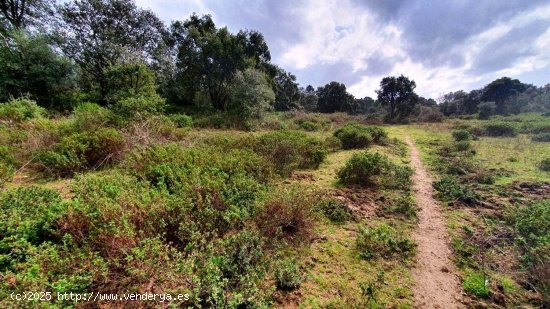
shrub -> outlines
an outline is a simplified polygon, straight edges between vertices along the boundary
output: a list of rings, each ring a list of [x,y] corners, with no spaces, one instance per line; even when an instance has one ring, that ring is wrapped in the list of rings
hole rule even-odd
[[[303,132],[293,131],[278,131],[261,135],[256,141],[253,141],[253,150],[265,157],[274,164],[277,172],[283,176],[287,176],[294,170],[300,168],[317,168],[324,160],[328,151],[327,146],[321,139],[309,136]]]
[[[289,188],[281,188],[270,193],[265,202],[262,209],[254,219],[259,229],[266,238],[273,239],[281,239],[296,243],[301,243],[308,240],[314,232],[315,216],[314,207],[319,197],[313,192],[297,186],[293,186]]]
[[[339,201],[331,198],[326,198],[328,199],[324,199],[317,204],[315,208],[330,220],[338,223],[348,221],[353,219],[353,215],[352,211],[348,208],[346,204]]]
[[[306,131],[317,131],[321,129],[321,126],[311,121],[304,121],[299,123],[300,128],[301,128]]]
[[[478,194],[466,187],[460,184],[458,180],[453,177],[447,176],[438,181],[433,184],[434,189],[438,191],[443,198],[448,201],[459,200],[467,204],[473,204],[478,202],[480,198]]]
[[[416,245],[412,239],[405,235],[403,231],[398,230],[384,223],[383,223],[373,227],[361,228],[356,240],[356,246],[361,256],[366,259],[370,259],[379,257],[384,258],[389,258],[398,255],[405,258],[412,256]]]
[[[539,170],[540,170],[544,172],[550,172],[550,158],[546,158],[539,162],[538,166]]]
[[[532,140],[536,142],[550,142],[550,133],[540,133],[533,136],[532,135]]]
[[[488,288],[486,280],[486,276],[482,273],[478,272],[474,272],[472,271],[467,274],[463,282],[463,286],[465,291],[474,295],[478,297],[485,298],[489,297],[491,293],[489,288]]]
[[[10,122],[14,122],[16,123],[31,119],[40,118],[45,114],[45,109],[37,105],[35,101],[25,98],[19,98],[17,99],[12,99],[8,102],[0,104],[0,121]]]
[[[420,107],[420,112],[417,118],[418,121],[423,122],[440,122],[442,121],[444,116],[439,110],[437,107],[421,106]]]
[[[101,127],[111,124],[113,120],[113,115],[111,110],[102,107],[94,103],[82,103],[76,107],[73,114],[74,116],[74,125],[77,130],[86,130],[88,131],[95,130]]]
[[[11,180],[15,171],[13,167],[10,165],[0,161],[0,187],[2,187],[4,183]]]
[[[122,99],[111,106],[111,108],[118,117],[118,121],[122,123],[136,119],[143,119],[149,116],[159,114],[163,112],[165,105],[165,100],[157,94],[134,96]]]
[[[501,136],[507,136],[512,137],[517,135],[517,131],[515,127],[511,124],[502,122],[503,123],[494,122],[496,123],[491,123],[484,126],[485,134],[485,135],[492,136],[500,137]]]
[[[64,205],[58,192],[56,191],[35,186],[31,186],[8,190],[0,194],[0,207],[2,210],[0,213],[0,270],[12,266],[14,262],[24,260],[31,246],[36,246],[46,241],[51,241],[55,239],[54,233],[55,229],[56,221],[64,211]]]
[[[254,274],[261,273],[263,253],[263,242],[260,235],[255,231],[249,231],[245,230],[234,235],[231,235],[221,240],[221,269],[224,277],[229,279],[232,286],[237,286],[242,283],[246,284],[251,282],[240,282],[240,279],[249,281]]]
[[[293,290],[299,288],[301,284],[302,280],[302,275],[298,265],[295,259],[288,258],[280,261],[275,265],[274,274],[276,282],[277,288],[281,290]]]
[[[193,118],[190,116],[183,114],[173,114],[175,115],[171,115],[170,118],[176,125],[176,126],[180,128],[191,127],[193,126]]]
[[[388,157],[377,153],[373,153],[364,152],[355,154],[348,160],[343,168],[338,171],[338,176],[339,182],[343,184],[372,185],[380,184],[391,187],[406,188],[410,183],[412,174],[412,170],[406,166],[400,166],[391,162]]]
[[[349,123],[334,132],[334,136],[338,138],[342,143],[343,149],[350,149],[363,148],[367,147],[373,143],[380,143],[384,142],[387,137],[387,134],[384,129],[377,127],[371,127],[355,123]]]
[[[454,143],[454,148],[455,146],[456,151],[462,152],[471,149],[471,145],[469,141],[467,140],[463,140]]]
[[[95,131],[76,133],[62,138],[60,142],[54,145],[52,149],[39,151],[37,154],[37,158],[47,173],[60,177],[70,176],[75,173],[98,168],[116,161],[118,155],[124,146],[124,140],[121,134],[113,128],[102,128]]]
[[[408,195],[403,195],[398,197],[395,201],[391,201],[389,204],[384,207],[384,212],[391,214],[398,214],[403,215],[407,218],[415,218],[417,214],[416,208],[416,204],[415,200],[411,195],[407,194]]]
[[[496,108],[496,104],[493,102],[483,102],[478,105],[478,109],[479,115],[478,113],[478,118],[484,120],[489,119],[495,112]]]
[[[456,130],[452,132],[452,135],[456,142],[457,141],[465,141],[471,139],[472,136],[471,135],[469,131],[465,130]]]

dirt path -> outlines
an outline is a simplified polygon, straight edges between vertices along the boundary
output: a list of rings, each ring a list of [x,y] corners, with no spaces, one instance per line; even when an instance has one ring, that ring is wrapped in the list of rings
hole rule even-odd
[[[443,216],[439,205],[433,198],[432,180],[426,171],[421,161],[419,151],[408,136],[406,141],[411,150],[411,164],[415,171],[413,178],[416,201],[419,208],[419,224],[414,236],[417,246],[417,265],[412,272],[415,283],[413,288],[415,308],[441,308],[448,309],[465,307],[460,303],[461,289],[458,278],[454,273],[454,266],[450,259],[451,253],[448,242],[448,237]]]

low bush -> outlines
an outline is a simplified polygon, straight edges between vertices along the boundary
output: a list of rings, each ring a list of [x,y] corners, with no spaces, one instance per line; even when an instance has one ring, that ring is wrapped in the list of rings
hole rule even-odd
[[[366,259],[379,258],[390,258],[396,256],[404,258],[410,257],[414,252],[416,246],[414,242],[410,237],[406,236],[404,232],[396,229],[384,223],[383,223],[373,227],[365,227],[361,228],[356,240],[356,246],[361,256]]]
[[[461,140],[463,141],[458,141],[454,143],[455,150],[461,152],[467,151],[471,149],[471,143],[467,140]]]
[[[407,194],[408,195],[403,195],[394,200],[389,202],[388,204],[384,206],[383,211],[384,213],[396,215],[402,215],[406,218],[415,218],[417,214],[416,205],[415,199],[411,195]]]
[[[550,133],[540,133],[533,136],[532,135],[532,140],[536,142],[550,142]]]
[[[459,200],[469,205],[474,204],[478,202],[480,198],[478,194],[460,183],[456,178],[450,176],[446,176],[433,184],[434,189],[438,191],[442,198],[447,201]]]
[[[452,132],[452,135],[456,142],[457,141],[466,141],[470,139],[472,137],[469,131],[465,130],[456,130]]]
[[[149,116],[162,113],[165,107],[165,100],[155,93],[150,95],[141,95],[125,98],[110,106],[111,108],[118,118],[118,122],[123,123],[136,119],[143,119]]]
[[[15,171],[15,170],[11,165],[7,164],[4,162],[0,162],[0,186],[1,188],[4,184],[5,183],[11,180]]]
[[[293,290],[299,288],[303,280],[302,275],[296,260],[291,258],[287,258],[280,261],[275,264],[274,274],[276,282],[277,288],[281,290]]]
[[[98,168],[102,166],[108,165],[116,161],[120,153],[124,147],[124,138],[119,132],[111,128],[102,128],[95,131],[87,131],[80,133],[76,133],[64,137],[49,150],[41,150],[35,155],[46,173],[59,177],[71,176],[75,173]]]
[[[84,103],[77,106],[73,112],[74,120],[74,126],[76,130],[85,130],[89,131],[96,130],[102,127],[108,126],[113,123],[114,117],[112,111],[106,108],[100,106],[94,103]]]
[[[384,142],[387,138],[387,134],[385,130],[379,127],[367,126],[355,123],[348,123],[334,132],[334,136],[341,140],[344,149],[351,149],[364,148],[374,143],[379,144]]]
[[[495,123],[490,123],[485,125],[484,127],[485,135],[489,136],[500,137],[512,137],[517,135],[517,130],[515,126],[509,123],[503,122],[493,122]]]
[[[5,191],[0,194],[0,207],[2,210],[0,213],[0,271],[13,266],[15,262],[24,261],[28,253],[35,246],[47,241],[52,241],[56,239],[55,234],[56,220],[64,213],[65,206],[58,192],[56,191],[35,186],[18,188]]]
[[[546,158],[539,162],[538,167],[540,171],[546,172],[550,172],[550,158]]]
[[[5,103],[0,103],[0,121],[5,122],[12,123],[16,123],[31,119],[38,118],[42,117],[45,113],[45,109],[37,105],[35,101],[25,98],[20,98],[16,99],[12,99]]]
[[[301,243],[306,242],[310,239],[314,232],[314,226],[316,218],[315,213],[315,206],[319,198],[318,195],[311,191],[298,186],[292,186],[288,188],[281,188],[271,192],[266,199],[262,209],[254,219],[259,229],[263,235],[269,239],[279,239],[288,241],[294,243]]]
[[[170,115],[170,119],[176,124],[176,126],[180,128],[191,127],[193,126],[193,118],[190,116],[183,114],[172,114],[174,115]]]
[[[339,223],[348,221],[353,219],[353,215],[352,211],[348,208],[346,204],[335,199],[331,198],[326,198],[321,201],[314,207],[326,217],[333,222]]]
[[[390,161],[388,157],[377,153],[372,153],[365,152],[355,154],[348,160],[343,168],[338,171],[338,179],[340,183],[348,185],[383,185],[389,187],[407,189],[411,182],[412,171],[411,167],[398,165]]]
[[[306,131],[318,131],[321,129],[321,125],[318,124],[311,121],[303,121],[298,123],[299,127]]]

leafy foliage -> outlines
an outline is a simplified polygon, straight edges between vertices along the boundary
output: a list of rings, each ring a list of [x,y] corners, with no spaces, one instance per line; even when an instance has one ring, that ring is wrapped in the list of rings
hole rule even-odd
[[[356,246],[361,256],[366,259],[381,258],[388,258],[398,256],[405,258],[412,255],[416,246],[413,240],[407,236],[401,231],[394,228],[384,223],[383,223],[373,227],[365,227],[361,228],[356,240]]]
[[[387,134],[385,130],[379,127],[371,126],[367,126],[355,123],[349,123],[334,132],[334,136],[341,140],[343,148],[346,149],[365,148],[374,143],[381,144],[385,142],[387,138]]]
[[[20,98],[18,99],[12,99],[5,103],[0,104],[0,121],[4,121],[10,123],[16,123],[31,119],[40,118],[45,114],[45,109],[37,105],[36,102],[26,98]]]
[[[433,183],[433,187],[441,194],[443,198],[449,201],[455,200],[459,200],[467,204],[475,204],[480,198],[478,194],[466,187],[461,184],[456,178],[450,176],[446,176],[438,181]]]
[[[296,260],[292,259],[285,259],[278,262],[275,267],[275,279],[277,283],[277,287],[282,290],[293,290],[300,287],[302,280],[302,275],[297,264]]]
[[[407,189],[411,182],[412,170],[407,166],[400,166],[390,161],[388,157],[375,153],[362,152],[355,154],[348,160],[343,168],[338,171],[338,178],[340,182],[344,184],[369,185],[383,185],[389,187]]]

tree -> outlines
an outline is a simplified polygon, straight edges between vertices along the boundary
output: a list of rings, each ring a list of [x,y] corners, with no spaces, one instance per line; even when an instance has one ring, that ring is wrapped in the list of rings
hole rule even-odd
[[[378,95],[378,102],[387,107],[389,112],[386,118],[391,121],[398,119],[402,120],[410,115],[418,101],[418,97],[414,90],[416,87],[416,83],[402,75],[398,77],[386,77],[381,80],[380,85],[380,90],[376,91]]]
[[[494,102],[483,102],[479,104],[479,119],[481,119],[485,120],[491,118],[489,117],[495,113],[496,105]]]
[[[293,109],[299,108],[300,92],[296,78],[293,74],[287,72],[280,68],[277,68],[277,72],[274,79],[274,85],[275,99],[274,106],[275,110],[280,111],[287,111]]]
[[[52,6],[53,2],[52,0],[0,0],[0,10],[2,14],[0,16],[0,33],[10,30],[20,30],[25,28],[26,26],[31,25],[40,26],[47,18],[47,16],[53,14]]]
[[[198,93],[206,95],[214,108],[224,111],[228,109],[229,99],[229,82],[233,77],[236,71],[243,71],[248,68],[261,69],[269,67],[270,53],[262,34],[254,31],[241,31],[236,34],[231,34],[226,27],[217,29],[210,15],[198,16],[194,14],[184,22],[177,21],[172,24],[170,42],[177,54],[175,79],[172,83],[178,87],[171,94],[172,100],[178,104],[192,104]]]
[[[59,110],[70,108],[76,89],[76,68],[69,60],[55,53],[49,45],[47,38],[41,35],[30,35],[20,31],[11,31],[9,44],[0,42],[0,98],[0,102],[6,101],[11,97],[28,96],[42,106]]]
[[[269,84],[268,84],[266,75],[262,72],[253,68],[249,68],[244,71],[237,71],[234,76],[231,83],[230,97],[231,101],[229,108],[230,112],[238,116],[245,121],[262,118],[263,114],[275,100],[275,95]]]
[[[313,87],[314,86],[309,85],[304,89],[305,88],[300,88],[299,107],[307,111],[312,112],[317,111],[317,108],[318,98]]]
[[[108,103],[114,103],[130,97],[141,96],[150,97],[156,94],[155,74],[142,63],[126,63],[124,64],[119,64],[109,67],[106,72],[107,84],[108,90],[106,94],[106,99]]]
[[[514,96],[516,96],[528,89],[530,85],[522,83],[517,79],[512,79],[508,77],[502,77],[492,82],[483,88],[483,92],[481,96],[481,101],[490,102],[495,102],[496,106],[496,110],[495,111],[497,114],[501,114],[509,112],[507,104],[506,105],[507,100]]]
[[[354,99],[352,95],[348,93],[344,84],[333,81],[326,85],[317,89],[318,102],[317,104],[319,112],[326,113],[331,113],[345,111],[351,111],[354,104]]]
[[[165,28],[161,20],[151,11],[138,8],[132,0],[75,0],[60,6],[59,11],[62,20],[56,27],[60,47],[64,53],[76,62],[81,68],[90,82],[88,88],[97,90],[98,101],[105,102],[107,91],[106,71],[110,66],[122,63],[142,61],[146,63],[152,63],[158,54],[163,52]]]

